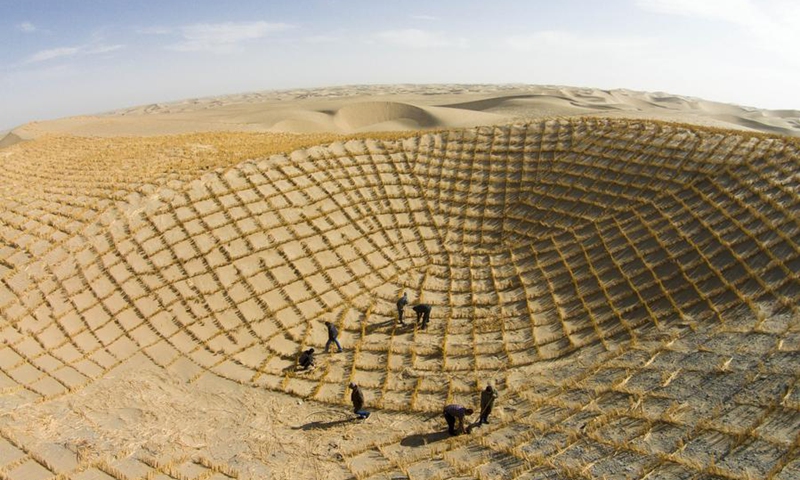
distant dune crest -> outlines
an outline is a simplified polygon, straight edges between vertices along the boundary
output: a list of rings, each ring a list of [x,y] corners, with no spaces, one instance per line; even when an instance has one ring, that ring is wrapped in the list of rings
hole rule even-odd
[[[791,136],[800,136],[800,112],[793,110],[760,110],[670,94],[569,87],[509,85],[389,85],[385,86],[354,86],[252,93],[155,104],[125,109],[98,116],[82,116],[25,125],[13,131],[22,138],[33,138],[45,133],[63,133],[88,136],[151,135],[212,131],[269,131],[303,133],[318,132],[351,133],[370,131],[391,131],[456,128],[530,121],[543,118],[594,115],[616,118],[646,118],[724,128],[758,131]]]

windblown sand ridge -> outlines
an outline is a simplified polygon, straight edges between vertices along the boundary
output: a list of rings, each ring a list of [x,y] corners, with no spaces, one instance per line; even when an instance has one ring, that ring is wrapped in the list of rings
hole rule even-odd
[[[0,152],[7,171],[0,186],[5,206],[0,218],[0,305],[3,346],[0,402],[11,414],[0,425],[1,474],[13,479],[58,473],[76,479],[91,471],[119,479],[161,475],[177,478],[225,478],[263,459],[253,455],[248,464],[214,455],[215,444],[191,446],[160,463],[140,447],[59,463],[37,449],[48,439],[24,429],[23,406],[55,404],[101,382],[134,359],[192,385],[218,378],[332,404],[346,404],[348,381],[362,385],[371,407],[414,414],[439,411],[447,401],[474,405],[476,392],[490,380],[502,394],[496,421],[464,437],[446,439],[413,423],[412,433],[392,423],[340,446],[342,474],[363,478],[548,478],[647,477],[794,478],[800,471],[800,317],[797,312],[800,260],[799,146],[793,140],[637,121],[580,119],[418,134],[405,139],[349,140],[198,173],[204,167],[217,167],[214,142],[176,140],[177,158],[189,148],[197,161],[175,163],[173,169],[130,163],[134,175],[97,170],[89,163],[38,163],[37,182],[25,181],[26,154],[36,143],[13,145]],[[360,106],[338,110],[335,120],[351,130],[410,117],[419,127],[434,125],[425,110],[383,104],[364,125]],[[308,374],[291,368],[300,349],[325,344],[325,319],[339,324],[346,353],[320,357],[321,366]],[[433,321],[426,332],[395,324],[394,302],[401,292],[434,305]],[[144,474],[116,464],[130,458]]]

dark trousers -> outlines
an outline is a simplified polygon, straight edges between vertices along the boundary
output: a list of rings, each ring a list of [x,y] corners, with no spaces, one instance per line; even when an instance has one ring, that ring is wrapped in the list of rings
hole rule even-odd
[[[493,406],[492,405],[488,405],[482,409],[480,420],[481,423],[488,423],[488,418],[492,411]]]
[[[398,307],[398,313],[399,323],[403,323],[404,310],[402,307]]]
[[[430,318],[430,312],[417,312],[417,323],[419,323],[421,318],[422,320],[422,325],[421,325],[423,329],[426,329]]]
[[[445,411],[444,416],[448,425],[448,430],[450,435],[456,435],[457,432],[455,431],[456,417],[453,416],[446,412]]]
[[[340,344],[337,339],[333,338],[335,339],[329,339],[326,344],[325,348],[325,352],[329,352],[328,351],[329,348],[332,343],[335,343],[338,348],[339,353],[343,350]]]

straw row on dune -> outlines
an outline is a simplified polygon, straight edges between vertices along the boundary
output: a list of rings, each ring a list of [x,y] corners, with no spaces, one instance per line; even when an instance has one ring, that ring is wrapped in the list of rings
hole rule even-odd
[[[344,464],[356,478],[475,476],[481,478],[595,478],[605,476],[659,477],[790,478],[800,470],[798,431],[800,427],[799,210],[796,180],[800,166],[797,142],[786,139],[631,120],[574,119],[339,142],[226,166],[212,140],[182,141],[170,148],[192,150],[172,167],[130,164],[130,169],[93,170],[91,162],[40,161],[35,184],[26,179],[23,150],[47,144],[22,143],[1,151],[9,167],[1,185],[5,206],[0,218],[3,403],[10,406],[54,400],[85,388],[134,356],[143,356],[190,384],[210,375],[332,404],[345,403],[348,382],[361,384],[373,407],[406,412],[438,412],[446,402],[472,403],[476,392],[489,381],[499,388],[506,409],[497,422],[465,437],[407,448],[408,440],[387,432],[343,451]],[[291,368],[300,349],[325,345],[325,320],[338,324],[345,353],[322,358],[320,367],[308,374]],[[433,320],[426,332],[396,325],[393,301],[405,290],[413,300],[434,304]],[[12,477],[29,459],[48,472],[75,477],[86,465],[62,470],[29,455],[1,472]],[[235,474],[201,456],[192,463],[208,475]],[[159,473],[177,478],[195,478],[160,466]],[[0,434],[23,450],[24,442],[0,429]],[[105,468],[112,478],[134,478]],[[357,129],[340,110],[340,120]]]

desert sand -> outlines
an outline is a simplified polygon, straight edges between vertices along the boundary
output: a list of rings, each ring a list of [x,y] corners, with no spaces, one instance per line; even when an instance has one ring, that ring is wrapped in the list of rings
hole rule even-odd
[[[59,133],[84,136],[159,135],[220,131],[233,132],[343,133],[430,129],[443,129],[528,122],[544,118],[593,115],[614,118],[641,118],[794,136],[800,136],[800,110],[767,110],[726,104],[672,94],[554,86],[500,85],[387,85],[383,86],[352,86],[260,92],[146,105],[95,115],[89,115],[28,124],[12,130],[7,143],[21,139],[35,138],[45,133]]]
[[[0,479],[443,478],[769,478],[786,480],[800,477],[800,228],[798,112],[755,110],[672,95],[559,87],[485,86],[384,86],[269,92],[186,101],[25,125],[6,133],[0,149]],[[448,436],[440,409],[453,402],[475,407],[487,382],[501,394],[489,423],[458,437]],[[434,306],[429,329],[396,324],[395,300],[403,293]],[[325,320],[339,325],[344,353],[318,354],[318,367],[306,372],[294,369],[295,356],[305,348],[325,349]],[[361,384],[373,415],[363,423],[349,409],[349,382]]]

